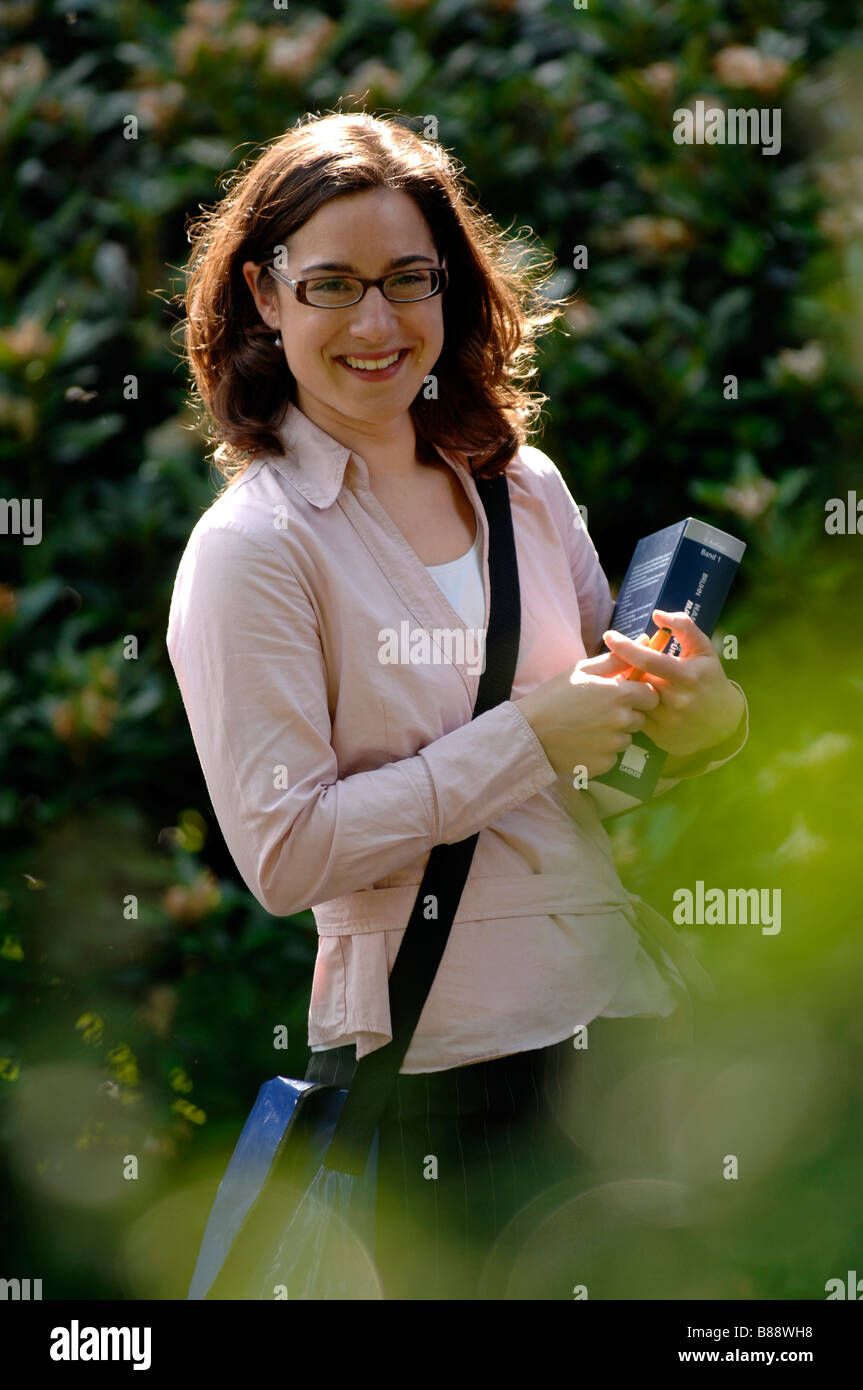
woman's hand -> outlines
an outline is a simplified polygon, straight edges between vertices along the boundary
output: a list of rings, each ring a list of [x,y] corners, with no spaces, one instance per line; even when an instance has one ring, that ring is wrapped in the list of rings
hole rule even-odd
[[[685,757],[702,751],[731,737],[743,716],[745,704],[742,694],[727,678],[710,640],[687,614],[654,610],[653,619],[657,625],[669,627],[681,646],[681,654],[676,657],[646,650],[642,640],[634,642],[611,630],[603,635],[612,656],[642,672],[659,697],[659,705],[649,712],[644,723],[644,732],[656,745],[675,757]]]
[[[589,778],[607,772],[614,766],[618,756],[631,742],[633,732],[645,728],[646,714],[659,706],[659,697],[649,684],[608,678],[627,668],[627,663],[605,654],[599,657],[579,662],[574,669],[567,669],[515,702],[539,739],[550,762],[558,774],[571,779],[576,768],[584,767]]]

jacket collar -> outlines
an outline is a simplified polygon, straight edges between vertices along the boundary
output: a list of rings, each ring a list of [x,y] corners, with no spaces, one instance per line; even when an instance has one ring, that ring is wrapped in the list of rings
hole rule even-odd
[[[368,467],[364,460],[349,448],[336,440],[304,414],[294,403],[290,401],[276,432],[282,444],[283,454],[269,456],[268,461],[281,472],[311,504],[319,508],[328,508],[341,492],[349,460],[353,460],[360,486],[369,489]],[[451,466],[470,471],[457,455],[446,453],[435,443],[436,452]]]

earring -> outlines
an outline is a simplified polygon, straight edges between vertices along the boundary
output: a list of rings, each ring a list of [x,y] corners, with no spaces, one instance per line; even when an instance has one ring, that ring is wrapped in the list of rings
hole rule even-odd
[[[277,335],[274,342],[274,345],[277,350],[281,350],[283,345],[280,335]]]

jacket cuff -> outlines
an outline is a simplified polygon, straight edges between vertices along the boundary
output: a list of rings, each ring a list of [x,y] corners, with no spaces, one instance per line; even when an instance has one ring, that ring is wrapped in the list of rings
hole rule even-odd
[[[512,700],[507,700],[418,751],[429,774],[434,792],[436,823],[434,831],[434,843],[457,843],[489,825],[498,817],[554,782],[556,774],[534,730]]]
[[[749,733],[749,715],[748,704],[745,693],[736,681],[730,681],[739,690],[743,698],[744,706],[742,717],[735,731],[724,740],[685,759],[678,760],[673,777],[659,779],[656,788],[657,794],[669,789],[680,780],[709,772],[719,767],[739,753],[747,742]]]

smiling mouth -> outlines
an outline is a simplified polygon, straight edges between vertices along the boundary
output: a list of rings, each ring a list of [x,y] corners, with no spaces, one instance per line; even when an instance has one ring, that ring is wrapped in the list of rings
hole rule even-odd
[[[351,370],[370,375],[387,372],[396,368],[411,349],[404,348],[385,355],[368,356],[352,355],[341,355],[336,359]]]

